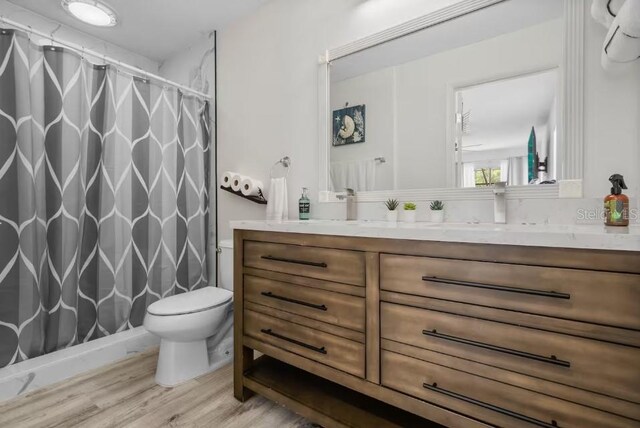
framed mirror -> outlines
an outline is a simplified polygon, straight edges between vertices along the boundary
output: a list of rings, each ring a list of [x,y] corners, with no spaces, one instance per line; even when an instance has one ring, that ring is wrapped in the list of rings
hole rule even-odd
[[[582,78],[583,18],[579,0],[468,0],[327,52],[321,67],[320,92],[320,201],[334,201],[336,193],[350,187],[358,192],[360,201],[381,201],[391,196],[418,200],[492,198],[492,184],[506,181],[508,197],[529,198],[558,198],[559,181],[582,179]]]

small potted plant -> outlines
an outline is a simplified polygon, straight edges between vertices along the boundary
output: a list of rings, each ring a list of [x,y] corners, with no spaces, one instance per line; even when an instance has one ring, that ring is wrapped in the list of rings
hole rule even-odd
[[[444,203],[439,200],[434,200],[430,205],[431,221],[435,223],[444,223]]]
[[[416,219],[416,204],[411,202],[406,202],[408,203],[404,203],[404,216],[403,214],[404,221],[410,223],[414,223]]]
[[[397,222],[398,214],[397,207],[398,209],[399,204],[398,200],[394,199],[388,199],[385,203],[386,208],[387,206],[387,221],[390,222]]]

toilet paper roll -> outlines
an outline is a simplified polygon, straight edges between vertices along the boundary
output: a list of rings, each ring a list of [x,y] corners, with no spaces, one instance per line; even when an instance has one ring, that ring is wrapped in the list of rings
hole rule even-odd
[[[236,173],[232,176],[231,185],[232,190],[236,191],[236,192],[240,191],[241,185],[242,180],[243,180],[248,177]]]
[[[233,176],[237,174],[236,173],[231,171],[227,171],[225,172],[224,172],[221,178],[221,186],[226,188],[230,188],[232,183]]]
[[[254,179],[249,177],[242,180],[240,189],[243,195],[248,196],[258,196],[263,188],[263,183],[259,180]]]

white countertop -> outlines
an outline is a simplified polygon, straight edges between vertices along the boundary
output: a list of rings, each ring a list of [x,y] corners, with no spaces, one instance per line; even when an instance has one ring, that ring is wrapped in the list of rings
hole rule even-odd
[[[441,224],[421,222],[413,223],[389,223],[382,221],[348,221],[326,220],[311,220],[307,221],[230,221],[231,228],[245,230],[361,237],[475,243],[567,248],[640,251],[640,226],[620,227],[607,227],[599,225],[551,225],[485,224],[445,223]]]

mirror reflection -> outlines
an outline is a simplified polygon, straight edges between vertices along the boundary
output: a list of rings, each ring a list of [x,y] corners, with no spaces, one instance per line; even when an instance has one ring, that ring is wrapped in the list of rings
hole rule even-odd
[[[409,35],[331,62],[330,103],[331,130],[329,174],[333,192],[349,187],[358,191],[393,190],[461,187],[478,189],[503,180],[510,185],[544,185],[562,178],[561,72],[563,37],[563,2],[555,0],[509,0]]]
[[[458,182],[464,187],[480,187],[502,182],[512,185],[541,184],[553,183],[557,177],[558,141],[558,69],[503,79],[457,90],[455,94],[456,104],[456,151],[461,174]]]

